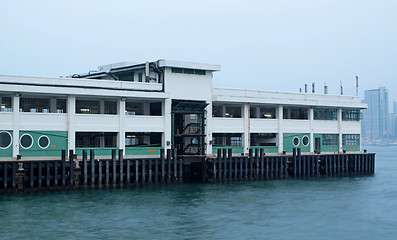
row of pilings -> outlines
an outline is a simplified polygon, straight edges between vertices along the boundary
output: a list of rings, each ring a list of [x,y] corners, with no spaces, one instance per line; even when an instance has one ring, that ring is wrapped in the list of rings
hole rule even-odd
[[[300,149],[293,149],[293,154],[272,156],[265,154],[263,149],[250,150],[248,156],[233,156],[232,149],[219,149],[216,158],[199,158],[199,162],[185,161],[177,155],[177,151],[168,149],[165,157],[164,150],[160,150],[160,158],[123,159],[123,150],[113,150],[111,159],[96,159],[94,150],[84,150],[79,158],[72,150],[66,156],[66,151],[62,151],[61,160],[31,161],[18,161],[0,162],[0,193],[84,189],[109,188],[124,188],[151,185],[158,185],[181,184],[186,180],[192,179],[191,175],[200,174],[203,183],[211,183],[231,181],[283,179],[292,178],[373,175],[375,170],[375,154],[360,153],[348,154],[344,153],[336,154],[301,154]],[[193,166],[197,167],[198,162],[202,170],[194,171]]]
[[[0,193],[19,192],[29,192],[59,190],[86,189],[105,188],[123,188],[150,185],[182,184],[183,170],[182,160],[177,158],[176,151],[169,149],[165,158],[164,150],[160,150],[160,158],[123,159],[123,150],[113,150],[112,155],[110,159],[95,159],[95,150],[83,150],[79,160],[76,154],[70,150],[68,157],[65,150],[62,151],[61,160],[29,161],[20,161],[0,162]]]
[[[316,154],[312,155],[306,154],[302,155],[299,148],[293,148],[293,155],[279,155],[275,156],[265,155],[263,149],[249,149],[249,156],[233,156],[232,149],[218,149],[217,157],[208,159],[206,163],[206,180],[211,183],[228,181],[255,180],[264,180],[293,178],[330,176],[346,176],[373,175],[375,172],[375,154],[360,153],[348,154],[344,153],[336,154]]]

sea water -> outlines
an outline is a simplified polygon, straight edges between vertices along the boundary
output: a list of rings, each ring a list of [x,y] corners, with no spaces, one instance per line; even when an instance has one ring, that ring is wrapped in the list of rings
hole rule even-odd
[[[0,239],[180,239],[397,239],[397,146],[383,147],[367,146],[368,151],[376,153],[376,172],[374,176],[313,178],[229,183],[225,184],[189,184],[170,186],[145,187],[129,189],[112,189],[22,194],[0,195]]]

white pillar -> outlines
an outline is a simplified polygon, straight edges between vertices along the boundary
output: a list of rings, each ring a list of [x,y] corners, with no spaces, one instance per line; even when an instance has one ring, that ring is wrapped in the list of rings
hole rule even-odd
[[[13,98],[12,99],[13,119],[13,154],[13,158],[16,158],[19,153],[19,137],[20,133],[19,128],[20,121],[19,117],[20,99],[20,94],[14,94]]]
[[[163,144],[164,149],[166,154],[167,150],[166,152],[167,149],[171,149],[171,133],[172,129],[171,122],[171,116],[172,100],[170,99],[165,99],[163,103],[163,107],[164,125]]]
[[[57,103],[57,99],[55,98],[51,98],[50,101],[50,113],[56,113],[56,109],[57,105],[56,107]]]
[[[148,102],[144,102],[143,105],[143,115],[150,115],[150,103]]]
[[[75,143],[76,145],[75,138],[76,133],[75,129],[75,125],[76,105],[76,97],[72,95],[68,95],[67,98],[67,110],[68,120],[67,124],[68,134],[68,150],[75,150]]]
[[[337,111],[338,127],[339,143],[339,152],[342,152],[342,145],[343,147],[342,142],[342,109],[340,108],[339,107]]]
[[[247,154],[249,153],[250,143],[250,115],[249,111],[250,109],[250,105],[249,103],[245,103],[243,106],[243,113],[242,115],[244,123],[243,143],[244,149],[244,153]]]
[[[283,106],[281,105],[279,105],[277,109],[278,128],[278,152],[281,153],[283,152],[283,125],[282,127],[283,119]]]
[[[105,110],[105,102],[102,100],[100,100],[99,105],[99,112],[100,114],[104,114]]]
[[[209,103],[206,108],[206,122],[205,129],[206,139],[205,137],[206,145],[206,155],[208,155],[212,154],[212,148],[213,144],[212,139],[212,101],[210,101],[206,103]]]
[[[118,110],[119,124],[118,143],[118,148],[124,150],[123,155],[125,155],[125,115],[126,99],[124,98],[120,98],[117,103]]]
[[[313,129],[314,113],[314,109],[313,107],[309,107],[309,113],[310,129],[310,152],[313,153],[314,151],[314,141],[313,137],[314,139]]]

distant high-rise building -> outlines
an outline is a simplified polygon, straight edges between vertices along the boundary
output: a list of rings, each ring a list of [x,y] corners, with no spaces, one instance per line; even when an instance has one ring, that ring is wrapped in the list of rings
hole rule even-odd
[[[393,103],[393,113],[390,113],[389,125],[390,135],[392,137],[397,137],[397,103],[395,100]]]
[[[363,103],[368,104],[368,109],[363,110],[362,133],[363,137],[374,139],[380,139],[389,136],[388,129],[389,116],[388,99],[388,90],[384,87],[379,87],[381,88],[370,90],[366,90],[364,93],[364,98]]]

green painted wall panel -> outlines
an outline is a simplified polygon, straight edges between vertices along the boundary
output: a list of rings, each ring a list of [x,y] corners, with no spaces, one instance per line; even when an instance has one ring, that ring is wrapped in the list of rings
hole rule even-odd
[[[20,154],[23,157],[37,157],[44,156],[42,157],[53,156],[61,156],[61,150],[67,150],[67,131],[20,131],[20,137],[25,134],[31,135],[33,139],[33,145],[29,149],[25,149],[20,146],[19,149]],[[48,147],[44,149],[40,148],[38,144],[38,140],[43,135],[48,137],[50,139],[50,143]]]
[[[4,149],[0,149],[0,157],[12,157],[12,143],[8,148]],[[13,131],[11,130],[0,130],[0,132],[3,131],[7,132],[11,134],[11,140],[12,142]]]
[[[251,146],[252,149],[264,149],[264,153],[278,153],[278,146]]]
[[[213,154],[217,154],[218,149],[232,149],[232,153],[244,153],[244,147],[242,146],[213,146],[212,148],[212,152]]]
[[[301,152],[310,152],[310,134],[308,133],[284,133],[283,136],[283,150],[289,153],[293,151],[293,148],[300,148],[301,150]],[[306,135],[309,139],[307,146],[304,146],[302,143],[302,138]],[[294,136],[299,138],[299,143],[296,147],[293,143]]]
[[[126,147],[125,154],[126,155],[160,155],[160,150],[164,148],[161,147]]]
[[[342,149],[348,152],[351,151],[360,151],[360,147],[359,145],[355,146],[350,146],[344,145],[343,144]]]
[[[116,155],[118,155],[118,148],[113,147],[105,148],[101,148],[97,147],[99,148],[77,148],[75,150],[75,154],[76,154],[81,157],[82,155],[83,150],[87,150],[87,155],[89,158],[90,152],[90,150],[93,149],[95,152],[95,156],[111,156],[112,154],[112,149],[116,149]]]

